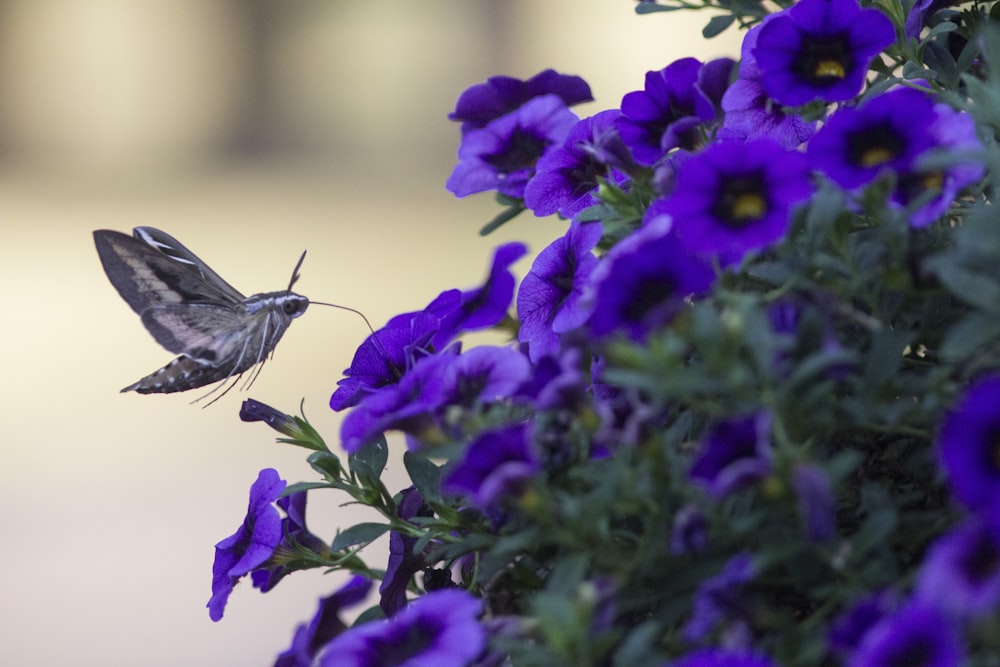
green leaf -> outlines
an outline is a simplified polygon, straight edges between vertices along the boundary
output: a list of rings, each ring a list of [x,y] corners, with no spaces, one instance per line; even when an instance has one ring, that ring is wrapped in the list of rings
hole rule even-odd
[[[671,12],[683,9],[685,7],[676,6],[662,5],[644,2],[637,5],[635,9],[635,14],[642,15],[663,12]]]
[[[337,456],[329,452],[320,451],[312,453],[307,459],[307,461],[313,469],[325,477],[332,480],[337,480],[341,478],[343,471],[343,467],[341,462]]]
[[[727,29],[735,21],[735,17],[730,14],[712,17],[703,29],[702,34],[705,39],[710,39],[718,35]]]
[[[384,434],[376,441],[361,448],[348,456],[348,461],[351,472],[359,476],[368,476],[374,479],[379,479],[388,459],[388,446]]]
[[[440,489],[440,468],[431,461],[424,455],[416,452],[407,451],[403,458],[404,464],[412,482],[426,502],[435,502],[441,500]]]
[[[389,530],[390,526],[386,524],[369,522],[357,524],[346,529],[338,534],[335,538],[331,546],[333,551],[339,551],[360,544],[366,544],[371,542],[379,537]]]
[[[947,329],[940,351],[943,359],[950,362],[958,361],[980,353],[988,345],[1000,339],[1000,321],[995,315],[982,313],[974,313]]]
[[[326,482],[301,482],[289,485],[288,485],[281,494],[281,497],[286,497],[297,493],[320,488],[328,489],[330,488],[335,488]]]
[[[480,236],[486,236],[493,232],[517,216],[524,211],[527,210],[523,203],[518,203],[511,206],[496,216],[488,223],[480,229]]]
[[[929,261],[928,266],[951,293],[961,300],[968,304],[990,313],[1000,313],[1000,286],[993,276],[970,270],[951,261]]]

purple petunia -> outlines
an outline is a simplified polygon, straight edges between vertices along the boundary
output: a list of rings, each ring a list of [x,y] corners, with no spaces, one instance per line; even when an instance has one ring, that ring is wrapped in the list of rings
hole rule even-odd
[[[595,338],[604,338],[619,332],[636,341],[644,339],[650,331],[671,321],[685,306],[685,299],[708,290],[714,280],[714,274],[707,264],[684,249],[671,231],[671,220],[661,216],[620,242],[606,255],[591,275],[591,285],[586,296],[587,308],[594,308],[588,322],[589,331]]]
[[[836,527],[835,518],[836,502],[832,484],[828,475],[820,466],[809,463],[798,463],[792,470],[791,483],[796,495],[799,513],[802,518],[807,539],[814,542],[828,541],[836,537]]]
[[[216,544],[213,568],[212,595],[207,605],[212,621],[220,621],[230,594],[241,578],[266,563],[282,540],[282,520],[273,504],[285,489],[286,481],[281,479],[275,470],[268,468],[260,471],[258,478],[251,487],[247,514],[242,524],[235,533]]]
[[[973,519],[938,538],[927,551],[914,589],[914,599],[946,612],[956,619],[972,618],[995,612],[1000,601],[1000,526],[994,517],[982,520]]]
[[[510,113],[493,120],[483,128],[470,130],[463,136],[458,152],[459,162],[446,182],[446,188],[458,197],[494,189],[505,196],[517,199],[523,198],[525,186],[534,173],[537,161],[550,150],[562,144],[569,131],[578,119],[557,95],[551,94],[534,98]]]
[[[481,601],[463,590],[447,589],[429,593],[389,620],[371,622],[356,626],[338,636],[324,647],[317,660],[318,667],[381,667],[387,665],[404,665],[444,667],[464,667],[485,648],[485,632],[477,619],[481,608]]]
[[[380,597],[380,608],[387,617],[392,617],[407,606],[408,602],[406,592],[413,576],[427,565],[421,553],[413,553],[418,538],[406,535],[398,531],[391,531],[389,538],[389,555],[385,574],[379,589]],[[431,512],[424,502],[423,498],[418,490],[412,486],[400,492],[402,499],[396,506],[396,514],[399,519],[408,520],[420,516],[429,516]]]
[[[738,78],[728,88],[723,96],[721,104],[724,115],[723,125],[716,134],[716,141],[736,140],[745,141],[761,138],[773,139],[786,149],[795,149],[814,135],[816,123],[807,121],[793,113],[786,113],[782,105],[770,99],[765,91],[757,61],[753,54],[761,29],[776,15],[769,15],[762,23],[747,32],[741,48],[741,59]]]
[[[970,509],[990,515],[1000,510],[1000,459],[997,455],[997,443],[1000,438],[1000,376],[991,376],[980,380],[968,387],[944,422],[938,438],[941,461],[953,494]]]
[[[765,411],[732,418],[712,424],[705,433],[698,455],[689,471],[689,477],[706,488],[714,497],[720,498],[758,480],[771,472],[772,460],[770,441],[771,418]]]
[[[669,667],[777,667],[776,663],[765,656],[748,652],[725,649],[699,649],[674,662],[669,663]]]
[[[913,168],[918,157],[933,145],[933,139],[927,128],[935,119],[934,105],[930,97],[916,90],[899,88],[870,99],[859,107],[842,108],[830,117],[823,128],[809,143],[808,156],[813,166],[845,189],[852,189],[870,183],[886,169],[905,173]],[[907,109],[907,114],[900,114],[899,109]]]
[[[449,472],[442,484],[444,490],[469,496],[481,508],[488,508],[516,495],[525,482],[538,474],[541,468],[528,440],[527,427],[521,424],[482,433],[469,445],[462,460]]]
[[[632,151],[636,161],[645,165],[653,165],[673,149],[694,150],[703,144],[706,132],[705,126],[718,118],[718,109],[734,64],[732,60],[722,59],[705,64],[693,58],[686,58],[675,61],[662,70],[646,73],[644,90],[630,92],[623,97],[621,104],[622,115],[617,121],[621,138]]]
[[[449,119],[462,122],[462,133],[484,127],[492,121],[517,109],[530,100],[543,95],[553,94],[559,97],[567,107],[594,100],[588,85],[580,76],[561,74],[549,68],[524,81],[510,76],[495,76],[482,83],[471,86],[461,94]]]
[[[556,240],[540,252],[519,287],[517,298],[517,313],[522,323],[517,338],[527,346],[528,355],[533,362],[537,362],[546,355],[555,354],[559,349],[559,336],[582,325],[590,313],[581,302],[587,280],[599,261],[591,252],[603,235],[600,224],[585,224],[573,222],[564,236]]]
[[[530,363],[524,355],[517,351],[509,348],[490,346],[480,346],[471,349],[455,357],[445,370],[443,379],[444,389],[443,405],[458,405],[471,408],[478,404],[493,402],[511,397],[516,391],[529,377],[531,373]]]
[[[917,604],[910,604],[894,613],[889,615],[873,626],[863,637],[857,650],[847,662],[848,667],[884,667],[888,665],[919,665],[923,667],[954,667],[963,663],[963,650],[957,629],[938,611],[931,607]]]
[[[317,554],[326,555],[330,553],[329,546],[320,538],[310,532],[306,525],[305,515],[307,502],[307,491],[302,491],[278,498],[277,505],[286,515],[281,524],[282,540],[275,548],[266,568],[258,568],[251,572],[253,586],[265,593],[270,590],[293,569],[293,562],[298,558],[297,553],[301,548]]]
[[[327,597],[320,599],[318,609],[312,620],[307,624],[300,624],[295,630],[291,646],[277,657],[273,667],[310,667],[319,649],[340,634],[347,630],[347,626],[340,618],[341,611],[362,602],[370,590],[372,582],[363,576],[355,575],[340,589]]]
[[[883,619],[899,607],[899,600],[896,594],[890,591],[882,591],[867,595],[844,610],[833,619],[828,632],[828,644],[833,653],[841,656],[850,654],[855,651],[868,631]]]
[[[740,601],[743,595],[742,586],[755,576],[755,568],[752,560],[748,554],[741,553],[728,560],[719,574],[705,579],[698,587],[693,603],[692,615],[683,629],[683,637],[689,642],[697,642],[703,639],[720,624],[740,624],[745,620],[739,617],[739,611],[746,607]]]
[[[789,106],[800,106],[818,98],[827,102],[837,102],[851,99],[861,90],[870,62],[884,49],[894,42],[895,34],[891,21],[878,10],[861,8],[856,0],[803,0],[776,15],[762,27],[753,53],[760,71],[761,80],[769,96],[778,103]]]
[[[629,153],[617,133],[616,121],[621,114],[618,110],[608,110],[582,120],[575,124],[568,134],[562,146],[552,149],[537,162],[535,174],[527,184],[524,193],[524,204],[538,216],[544,216],[556,213],[569,218],[598,203],[595,193],[600,179],[609,177],[609,159],[619,163],[628,159]],[[624,180],[619,174],[616,180]]]
[[[650,219],[666,214],[673,218],[676,236],[692,252],[707,256],[717,256],[723,265],[739,262],[748,252],[764,248],[782,239],[790,224],[792,207],[810,195],[812,187],[805,160],[800,153],[786,150],[769,138],[744,142],[724,142],[715,144],[688,159],[677,175],[676,188],[670,196],[651,205],[645,218]]]

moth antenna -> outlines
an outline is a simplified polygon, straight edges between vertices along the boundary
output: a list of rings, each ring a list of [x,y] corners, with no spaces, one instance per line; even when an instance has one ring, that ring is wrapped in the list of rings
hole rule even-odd
[[[299,271],[304,261],[305,256],[307,251],[304,250],[299,259],[293,270],[289,285],[287,289],[290,292],[295,283],[297,282],[300,276]]]

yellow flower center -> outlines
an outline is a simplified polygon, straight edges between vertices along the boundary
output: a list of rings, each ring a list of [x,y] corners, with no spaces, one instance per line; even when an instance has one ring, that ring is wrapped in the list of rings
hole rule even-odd
[[[824,59],[817,61],[814,72],[815,76],[820,77],[834,77],[839,79],[845,77],[845,71],[843,65],[839,60],[831,59]]]
[[[737,220],[752,220],[760,218],[766,213],[767,207],[767,203],[764,198],[755,192],[746,192],[740,194],[734,201],[731,209],[732,217]]]
[[[886,163],[893,157],[893,153],[887,148],[883,146],[872,146],[863,152],[861,157],[860,164],[865,167],[874,167]]]

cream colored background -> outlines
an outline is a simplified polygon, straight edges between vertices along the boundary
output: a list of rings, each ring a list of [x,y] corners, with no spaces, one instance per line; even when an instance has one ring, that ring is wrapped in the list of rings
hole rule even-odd
[[[293,575],[265,596],[243,584],[233,595],[223,622],[212,624],[204,607],[209,595],[214,543],[234,530],[245,514],[248,487],[261,467],[275,467],[290,481],[313,479],[302,450],[274,444],[271,430],[236,419],[242,395],[235,391],[205,411],[187,403],[195,395],[121,396],[117,390],[170,360],[106,280],[92,245],[91,230],[153,225],[174,234],[245,293],[281,289],[303,247],[309,250],[298,292],[360,308],[377,326],[395,313],[420,308],[445,287],[472,287],[482,279],[495,243],[524,239],[536,252],[563,230],[562,222],[525,215],[488,240],[476,230],[496,212],[490,194],[457,201],[443,189],[458,142],[458,127],[445,119],[462,89],[496,72],[526,77],[549,66],[586,77],[599,101],[577,109],[583,115],[618,105],[622,94],[641,87],[644,73],[689,54],[703,59],[739,53],[736,33],[703,45],[699,33],[709,15],[681,13],[636,17],[630,0],[352,2],[179,0],[6,0],[0,4],[0,276],[5,302],[0,338],[0,413],[4,421],[0,476],[0,663],[10,665],[176,666],[267,665],[289,644],[294,626],[312,616],[316,598],[338,586],[342,578],[312,572]],[[293,412],[304,396],[307,415],[335,443],[339,418],[326,407],[329,395],[367,330],[353,314],[315,307],[292,327],[248,395]],[[325,536],[357,520],[340,496],[313,494],[309,516],[315,532]],[[402,483],[398,463],[389,472]]]

